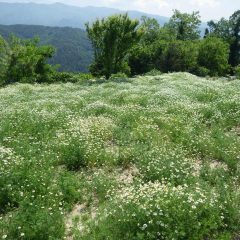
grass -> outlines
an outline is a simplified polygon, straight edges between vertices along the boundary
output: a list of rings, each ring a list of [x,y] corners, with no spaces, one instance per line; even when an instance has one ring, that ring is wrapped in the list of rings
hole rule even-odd
[[[113,82],[84,84],[72,83],[49,85],[39,85],[17,84],[0,89],[0,238],[13,240],[17,239],[46,240],[71,239],[116,240],[120,239],[147,240],[203,240],[207,239],[224,240],[232,240],[239,236],[240,230],[240,97],[240,80],[231,81],[204,79],[185,73],[174,73],[157,76],[143,76],[123,82]]]

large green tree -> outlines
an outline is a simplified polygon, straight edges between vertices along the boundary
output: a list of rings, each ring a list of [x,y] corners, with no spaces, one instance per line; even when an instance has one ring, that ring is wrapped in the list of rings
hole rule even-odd
[[[191,14],[186,13],[182,13],[178,10],[174,10],[174,14],[166,25],[168,27],[172,30],[172,32],[176,37],[177,40],[195,40],[200,38],[200,32],[199,28],[201,23],[199,12],[194,12]]]
[[[234,67],[240,64],[240,10],[238,10],[231,16],[229,20],[223,18],[218,21],[219,22],[212,21],[208,22],[208,24],[210,31],[210,35],[216,37],[221,38],[227,42],[228,42],[230,46],[229,63]]]
[[[194,72],[197,67],[198,49],[198,41],[189,41],[175,40],[170,42],[164,50],[162,55],[160,58],[160,65],[159,67],[162,71],[167,72],[184,72],[182,71],[190,72]]]
[[[159,37],[160,32],[161,28],[160,24],[158,22],[155,18],[150,18],[142,15],[141,22],[139,29],[142,33],[141,38],[141,43],[150,44],[156,41]]]
[[[199,66],[203,67],[209,70],[211,76],[225,75],[228,72],[229,68],[228,62],[229,54],[229,44],[220,38],[209,36],[200,42],[198,61]]]
[[[49,81],[50,75],[53,71],[53,67],[49,64],[47,62],[53,55],[55,51],[54,47],[48,46],[39,46],[39,39],[22,40],[16,37],[12,37],[9,44],[10,49],[9,60],[6,76],[6,83],[21,82],[27,82],[31,83],[36,82],[40,83]]]
[[[105,18],[101,20],[97,20],[91,24],[86,24],[86,27],[89,38],[91,40],[94,50],[94,61],[90,68],[91,74],[98,76],[104,75],[107,79],[113,74],[119,72],[130,73],[130,69],[127,64],[128,60],[128,54],[131,48],[139,41],[140,37],[140,31],[138,31],[139,21],[130,19],[128,15],[124,14],[125,15],[116,15]]]
[[[226,18],[222,18],[218,21],[217,22],[212,20],[208,22],[209,32],[209,34],[216,37],[221,38],[229,42],[230,43],[232,36],[231,38],[230,29],[230,24],[229,20],[225,19]]]

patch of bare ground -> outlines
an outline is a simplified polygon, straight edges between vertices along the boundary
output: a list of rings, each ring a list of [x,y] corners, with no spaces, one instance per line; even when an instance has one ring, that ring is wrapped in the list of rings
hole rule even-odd
[[[222,162],[216,161],[218,160],[214,160],[212,161],[211,161],[210,165],[209,165],[212,170],[216,169],[220,169],[221,168],[225,170],[226,172],[228,169],[228,168],[227,164],[226,164]]]
[[[228,169],[228,168],[227,164],[224,163],[217,160],[211,160],[209,163],[209,168],[212,170],[220,169],[224,169],[226,172]],[[195,176],[199,176],[200,174],[201,169],[203,166],[203,161],[200,159],[196,159],[198,160],[194,161],[193,168],[194,166],[194,171],[193,175]]]
[[[87,219],[92,220],[96,218],[97,213],[99,205],[99,203],[97,197],[95,196],[93,201],[91,205],[89,206],[88,207],[86,203],[81,204],[79,203],[74,206],[72,210],[66,217],[65,221],[66,229],[66,233],[65,235],[67,240],[73,240],[73,231],[77,230],[79,233],[86,231],[86,220],[83,219],[87,217]],[[133,165],[130,166],[124,169],[117,169],[117,170],[114,174],[115,177],[120,186],[123,185],[128,185],[133,183],[135,177],[139,175],[139,170]],[[91,176],[89,176],[89,181],[91,178]]]
[[[236,126],[230,130],[230,132],[236,134],[238,136],[240,136],[240,125],[238,126]]]
[[[136,166],[133,165],[129,166],[130,167],[123,169],[125,170],[119,169],[119,172],[117,176],[117,181],[120,183],[128,185],[129,184],[133,183],[135,177],[139,175],[139,171]]]
[[[77,230],[77,231],[81,233],[85,231],[86,231],[86,220],[84,220],[84,217],[86,217],[91,220],[95,218],[97,213],[98,205],[98,200],[95,198],[91,206],[89,207],[85,204],[79,204],[79,203],[74,206],[72,210],[66,217],[65,223],[66,229],[65,239],[69,240],[73,240],[73,231]]]
[[[72,237],[72,228],[75,227],[74,220],[74,219],[79,218],[86,209],[86,205],[84,204],[76,204],[72,210],[67,216],[65,221],[66,229],[66,239],[70,240],[74,239]],[[78,221],[77,223],[77,227],[79,230],[80,231],[84,230],[84,226],[81,221]]]
[[[194,160],[193,166],[194,170],[193,175],[195,176],[199,176],[200,174],[200,173],[202,166],[202,161],[198,159],[195,161]]]

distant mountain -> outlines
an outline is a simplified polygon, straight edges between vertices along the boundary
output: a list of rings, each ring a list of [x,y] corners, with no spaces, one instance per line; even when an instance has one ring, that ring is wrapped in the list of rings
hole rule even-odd
[[[41,40],[41,44],[47,45],[52,45],[56,47],[57,51],[50,63],[55,64],[60,64],[61,66],[59,70],[63,71],[67,71],[78,72],[78,71],[85,72],[88,70],[88,67],[92,60],[93,55],[92,48],[90,42],[87,37],[85,31],[78,28],[62,27],[63,28],[57,27],[35,26],[33,25],[10,25],[8,26],[4,25],[0,25],[0,35],[7,39],[10,35],[12,33],[18,37],[25,39],[31,38],[37,35]]]
[[[101,7],[81,7],[71,6],[59,3],[51,4],[22,3],[6,3],[2,2],[0,5],[0,24],[10,25],[17,24],[41,25],[48,26],[69,27],[84,28],[86,22],[90,22],[95,20],[96,18],[100,18],[108,16],[114,14],[124,13],[124,11],[119,10],[111,8]],[[144,15],[150,17],[156,18],[161,25],[162,25],[169,20],[169,18],[145,13],[136,11],[128,11],[130,17],[140,19]]]

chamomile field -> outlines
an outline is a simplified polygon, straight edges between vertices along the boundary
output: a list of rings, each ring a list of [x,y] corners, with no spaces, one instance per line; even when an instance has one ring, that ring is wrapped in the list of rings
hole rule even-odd
[[[139,77],[123,81],[80,83],[72,83],[45,85],[15,84],[0,89],[0,239],[55,240],[65,239],[82,240],[235,240],[240,238],[240,86],[240,80],[204,79],[185,73],[175,73],[156,76]]]

